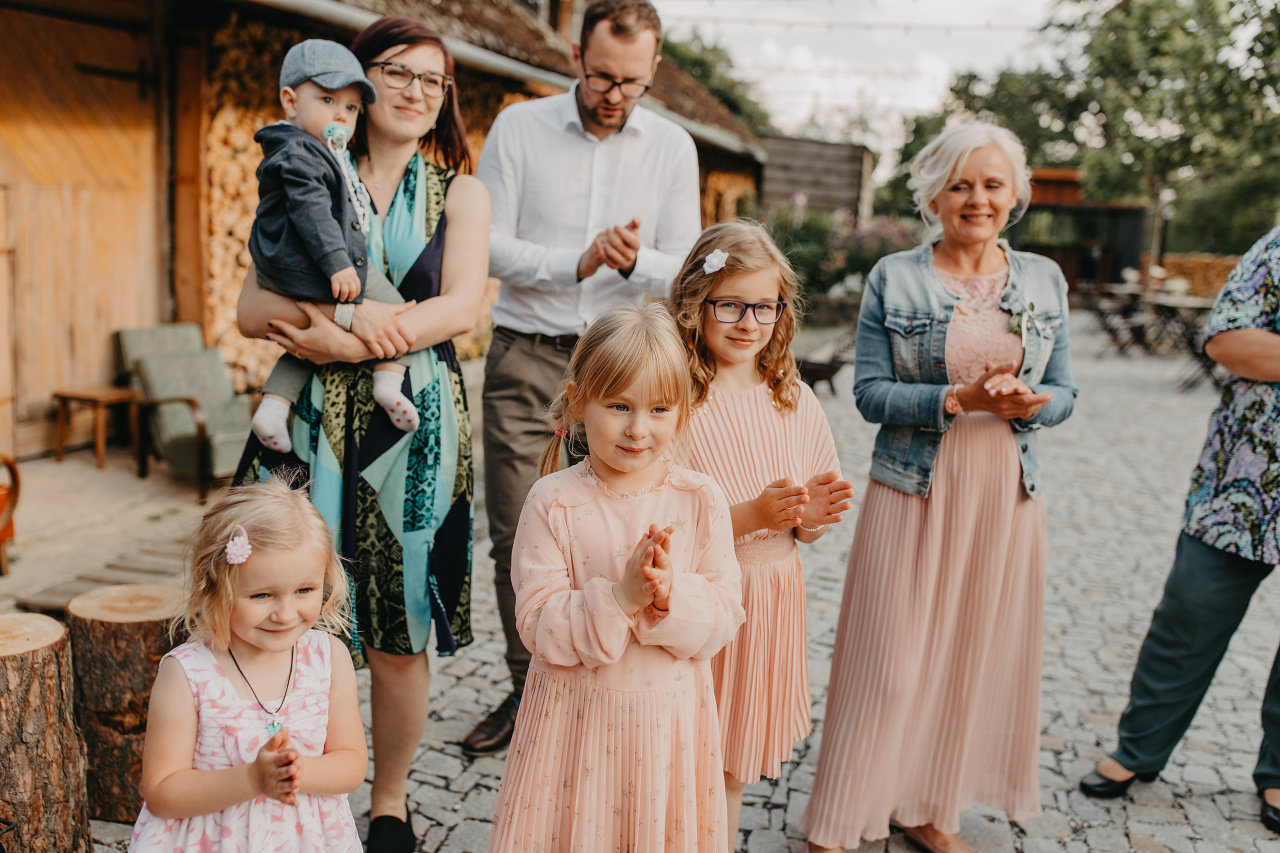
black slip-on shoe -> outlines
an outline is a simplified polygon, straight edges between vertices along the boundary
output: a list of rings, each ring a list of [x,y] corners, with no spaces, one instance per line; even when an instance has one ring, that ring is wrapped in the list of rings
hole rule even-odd
[[[1094,770],[1079,781],[1079,788],[1084,794],[1092,798],[1107,799],[1123,796],[1135,781],[1150,782],[1155,781],[1158,777],[1158,772],[1138,773],[1123,781],[1110,780]]]
[[[1260,818],[1265,827],[1274,832],[1280,834],[1280,808],[1268,804],[1263,798]]]
[[[366,853],[415,853],[417,846],[417,840],[410,823],[391,815],[382,815],[371,819],[366,845]]]

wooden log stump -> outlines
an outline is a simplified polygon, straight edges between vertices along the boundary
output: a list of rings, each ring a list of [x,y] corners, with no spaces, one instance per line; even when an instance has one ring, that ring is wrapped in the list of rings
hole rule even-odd
[[[57,621],[42,614],[0,614],[0,816],[16,822],[16,829],[2,838],[10,850],[32,853],[90,853],[92,846],[86,803],[84,747],[74,722],[74,691],[70,633]]]
[[[134,822],[143,803],[139,787],[149,699],[160,659],[172,648],[168,632],[169,621],[178,613],[182,592],[174,587],[146,585],[124,585],[98,588],[75,597],[67,604],[67,621],[75,651],[74,660],[78,722],[84,739],[88,766],[88,806],[90,818],[121,822]]]

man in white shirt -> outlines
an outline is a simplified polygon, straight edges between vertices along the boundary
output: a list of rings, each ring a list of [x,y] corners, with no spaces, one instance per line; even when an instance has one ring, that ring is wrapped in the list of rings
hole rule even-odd
[[[578,82],[565,94],[513,105],[498,115],[486,140],[476,173],[491,195],[490,274],[502,280],[499,297],[491,312],[495,327],[486,365],[483,412],[485,493],[495,564],[495,582],[513,684],[513,694],[461,743],[469,755],[500,752],[510,740],[530,658],[516,629],[510,565],[515,528],[549,436],[538,418],[561,382],[576,339],[598,314],[622,302],[638,303],[647,294],[663,297],[700,232],[699,174],[695,145],[685,130],[639,105],[660,60],[661,23],[647,0],[593,0],[585,10],[580,43],[572,48]]]

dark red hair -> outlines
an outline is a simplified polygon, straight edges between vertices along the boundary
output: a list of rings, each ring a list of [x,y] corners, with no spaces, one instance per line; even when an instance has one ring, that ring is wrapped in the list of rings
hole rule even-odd
[[[468,173],[472,171],[473,162],[467,139],[466,127],[459,106],[459,95],[455,72],[455,63],[441,36],[416,19],[404,16],[385,16],[372,23],[357,35],[349,48],[366,68],[375,58],[389,49],[398,46],[432,45],[443,53],[445,74],[455,79],[446,91],[435,128],[422,138],[419,144],[422,149],[437,156],[446,167]],[[365,120],[363,116],[358,123],[351,145],[352,153],[358,157],[368,153]]]

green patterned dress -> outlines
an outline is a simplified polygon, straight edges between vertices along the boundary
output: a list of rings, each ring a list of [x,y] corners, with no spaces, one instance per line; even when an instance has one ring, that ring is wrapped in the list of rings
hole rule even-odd
[[[338,551],[346,560],[353,593],[354,632],[349,641],[358,666],[363,664],[365,646],[393,655],[423,652],[434,621],[438,654],[448,655],[473,641],[469,619],[473,484],[471,430],[462,378],[451,341],[414,352],[403,389],[419,411],[420,426],[413,434],[398,430],[372,398],[372,363],[319,365],[310,384],[294,406],[290,424],[293,450],[286,455],[269,449],[250,436],[235,482],[254,483],[276,475],[310,479],[310,497],[328,523]],[[368,241],[370,264],[377,260],[405,299],[422,301],[439,295],[445,228],[444,198],[453,174],[414,155],[387,213],[385,224],[374,215]]]

